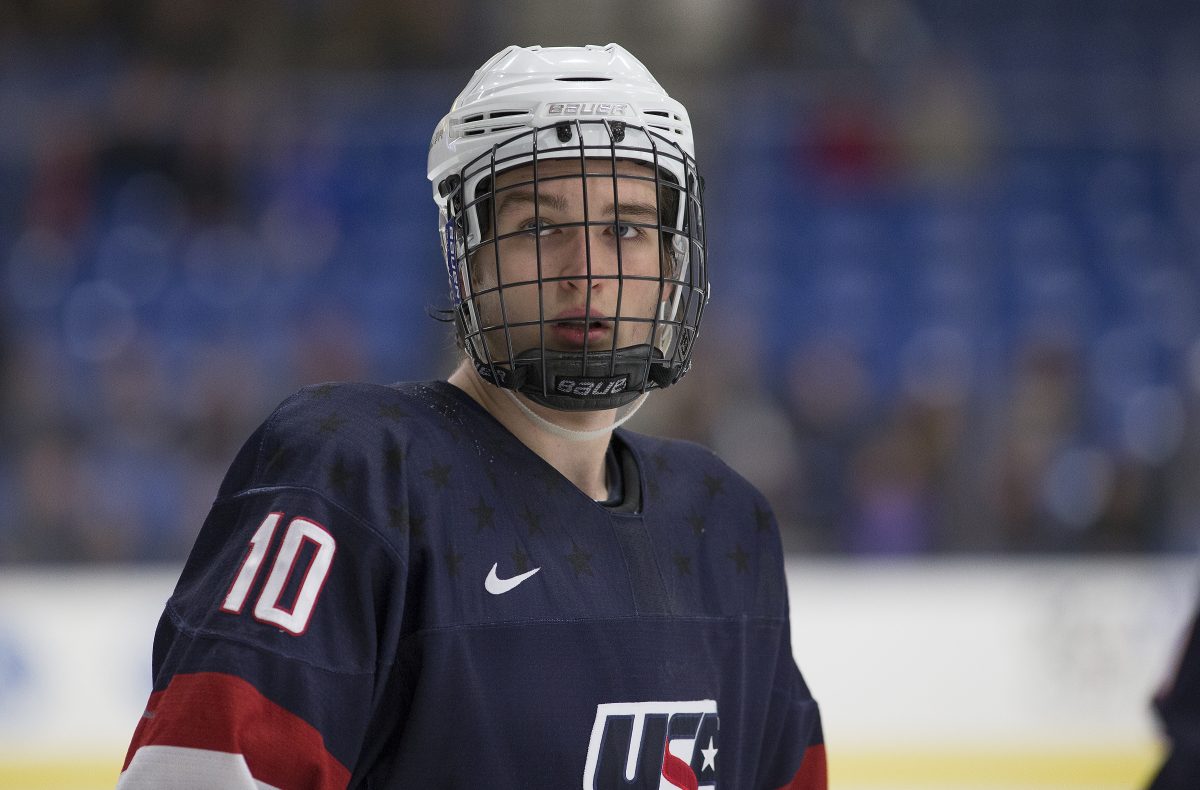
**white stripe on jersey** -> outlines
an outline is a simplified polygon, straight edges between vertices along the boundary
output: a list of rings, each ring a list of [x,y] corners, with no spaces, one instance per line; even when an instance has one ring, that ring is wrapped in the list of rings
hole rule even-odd
[[[254,779],[243,755],[187,747],[148,745],[140,748],[135,754],[128,767],[120,776],[117,790],[211,790],[216,787],[225,790],[280,790],[272,786]]]

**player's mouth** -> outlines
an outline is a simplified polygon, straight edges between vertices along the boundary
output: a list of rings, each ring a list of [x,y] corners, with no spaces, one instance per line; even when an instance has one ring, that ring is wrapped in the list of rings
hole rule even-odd
[[[613,327],[613,322],[594,312],[590,313],[583,310],[567,310],[555,317],[548,325],[551,336],[560,343],[572,348],[582,348],[586,342],[589,349],[602,350],[602,344],[609,344]]]

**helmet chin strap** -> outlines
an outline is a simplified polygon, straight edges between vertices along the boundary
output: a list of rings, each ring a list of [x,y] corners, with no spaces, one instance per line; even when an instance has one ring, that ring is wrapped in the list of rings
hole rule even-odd
[[[627,413],[620,417],[611,425],[600,429],[581,431],[566,428],[549,421],[537,414],[527,406],[510,390],[506,388],[500,388],[503,393],[513,401],[525,416],[536,426],[560,438],[572,441],[585,441],[604,435],[611,432],[634,416],[644,402],[649,393],[644,393],[634,401],[623,408],[628,409]]]

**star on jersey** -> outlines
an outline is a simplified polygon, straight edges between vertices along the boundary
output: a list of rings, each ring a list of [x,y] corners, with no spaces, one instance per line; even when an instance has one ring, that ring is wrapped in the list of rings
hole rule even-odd
[[[703,756],[703,764],[701,768],[702,771],[711,769],[715,770],[715,759],[719,750],[714,746],[714,739],[710,736],[707,748],[702,748],[701,752]]]
[[[578,578],[585,574],[590,576],[594,574],[590,566],[591,554],[585,551],[573,542],[573,551],[566,558],[573,568]]]
[[[687,518],[688,523],[690,524],[695,535],[699,536],[704,534],[706,529],[705,520],[704,516],[698,513],[695,513]]]
[[[703,484],[707,491],[709,498],[715,497],[721,490],[724,482],[719,478],[705,474],[703,477]]]
[[[384,458],[385,468],[390,472],[394,474],[398,474],[402,466],[403,454],[398,447],[392,446],[385,451]]]
[[[435,460],[431,467],[423,471],[422,474],[431,480],[438,489],[444,488],[449,483],[449,475],[452,468],[448,465],[441,465]]]
[[[424,516],[413,513],[409,513],[400,508],[389,508],[389,523],[391,527],[401,532],[408,531],[413,538],[423,537],[424,532],[423,526],[425,521]]]
[[[756,532],[765,532],[769,531],[771,521],[770,512],[760,505],[756,504],[755,509]]]
[[[389,419],[393,421],[398,422],[407,417],[408,413],[402,408],[396,405],[384,403],[379,406],[378,415],[382,418]]]
[[[389,525],[393,528],[402,531],[407,527],[407,515],[402,508],[392,507],[388,509],[389,517]]]
[[[345,421],[335,413],[325,418],[319,427],[319,432],[331,434],[336,433],[344,423]]]
[[[746,572],[748,567],[749,554],[744,551],[740,544],[736,544],[735,551],[727,553],[727,557],[731,559],[735,564],[737,573],[741,574]]]
[[[679,575],[684,576],[691,576],[691,557],[687,555],[676,553],[673,558],[674,562],[678,569]]]
[[[478,505],[469,508],[469,511],[475,515],[477,520],[476,532],[481,532],[485,529],[494,529],[494,508],[487,504],[481,494]]]
[[[521,514],[522,519],[528,524],[530,536],[544,532],[541,522],[541,516],[533,511],[527,504]]]
[[[345,493],[348,485],[351,479],[351,475],[345,464],[343,459],[339,457],[329,471],[329,483],[331,487],[341,493]]]

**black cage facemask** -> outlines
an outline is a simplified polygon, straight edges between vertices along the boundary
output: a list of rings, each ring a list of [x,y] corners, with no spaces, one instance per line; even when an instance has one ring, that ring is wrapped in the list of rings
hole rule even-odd
[[[454,303],[457,338],[482,377],[497,386],[519,391],[542,405],[561,410],[607,410],[631,403],[643,393],[675,383],[687,372],[702,313],[709,296],[700,178],[693,158],[654,130],[607,120],[576,120],[528,130],[499,144],[438,185],[449,206],[443,220],[443,245]]]

